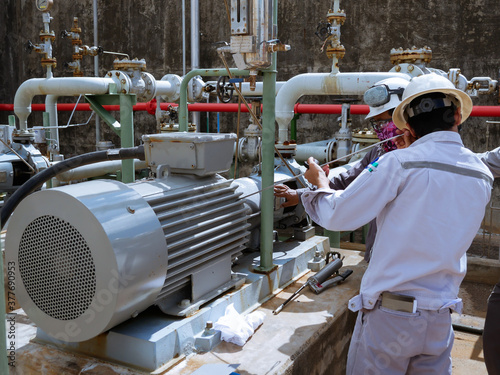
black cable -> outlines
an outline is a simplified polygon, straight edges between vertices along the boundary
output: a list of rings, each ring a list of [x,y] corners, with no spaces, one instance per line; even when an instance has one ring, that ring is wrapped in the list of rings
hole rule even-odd
[[[145,160],[144,148],[142,145],[137,147],[116,149],[111,149],[104,151],[98,151],[76,156],[63,161],[59,162],[37,174],[33,176],[18,189],[14,193],[6,202],[2,208],[0,217],[2,229],[5,224],[20,201],[43,185],[47,181],[59,174],[78,167],[99,162],[111,160],[115,160],[136,159]]]

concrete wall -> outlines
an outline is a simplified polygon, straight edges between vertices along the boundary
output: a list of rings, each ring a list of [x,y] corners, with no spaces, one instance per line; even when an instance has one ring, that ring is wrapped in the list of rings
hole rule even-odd
[[[451,0],[447,1],[425,0],[404,1],[386,0],[341,0],[340,4],[348,18],[341,30],[341,41],[346,49],[346,54],[340,65],[340,71],[388,71],[392,68],[389,58],[390,49],[429,46],[433,51],[431,67],[440,69],[459,68],[466,77],[485,76],[497,79],[500,59],[500,3],[496,0]],[[182,75],[181,0],[162,1],[154,0],[124,0],[119,2],[98,0],[99,43],[105,50],[126,53],[132,58],[146,58],[149,72],[159,79],[165,74],[172,73]],[[0,74],[3,79],[0,88],[0,103],[12,103],[17,87],[25,80],[44,75],[38,53],[27,54],[23,48],[28,39],[37,44],[39,31],[42,27],[41,13],[36,9],[34,0],[4,0],[0,20]],[[314,35],[318,22],[326,20],[325,16],[333,1],[322,0],[310,1],[284,0],[279,2],[278,34],[281,41],[291,45],[292,50],[278,55],[278,80],[283,81],[304,72],[329,72],[332,62],[320,50],[322,42]],[[71,41],[59,37],[61,31],[72,28],[73,17],[79,17],[83,44],[93,45],[93,25],[92,0],[70,1],[54,0],[51,28],[57,35],[53,55],[59,60],[54,76],[71,76],[71,72],[63,67],[64,62],[71,61]],[[206,1],[200,0],[200,67],[212,68],[223,66],[215,51],[214,42],[229,41],[229,25],[223,1]],[[462,134],[465,145],[478,153],[500,145],[500,125],[491,124],[487,135],[485,121],[492,118],[470,119],[463,128]],[[337,127],[336,116],[318,115],[303,115],[298,122],[298,143],[330,137]],[[68,156],[94,150],[95,130],[93,119],[89,125],[61,130],[61,151]],[[141,112],[135,116],[136,139],[138,143],[141,134],[155,132],[155,117]],[[220,114],[220,131],[236,131],[237,123],[235,114]],[[100,56],[100,76],[112,69],[113,55]],[[190,1],[186,0],[187,50],[187,70],[190,70],[189,31],[189,9]],[[92,76],[94,71],[93,57],[84,57],[82,64],[85,75]],[[309,103],[329,103],[339,98],[329,97],[306,97],[299,101]],[[476,105],[497,105],[497,94],[473,100]],[[103,125],[102,138],[120,144],[115,135]],[[210,131],[217,129],[216,114],[210,114],[208,124]],[[30,126],[42,124],[40,113],[30,116]],[[72,119],[72,123],[86,122],[88,116],[87,112]],[[353,127],[364,127],[361,116],[353,116]],[[0,112],[0,123],[6,124],[8,112]],[[60,123],[67,124],[69,113],[60,114]],[[239,129],[246,127],[248,116],[243,115]],[[202,113],[202,128],[207,129],[207,117]],[[43,102],[43,97],[36,97],[35,102]],[[497,187],[494,195],[500,196]]]

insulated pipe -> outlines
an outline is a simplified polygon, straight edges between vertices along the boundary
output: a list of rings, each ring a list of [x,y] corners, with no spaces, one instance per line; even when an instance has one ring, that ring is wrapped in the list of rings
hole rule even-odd
[[[292,119],[294,114],[294,105],[300,97],[307,95],[363,95],[366,90],[380,80],[393,77],[398,77],[409,80],[409,76],[405,74],[386,72],[388,73],[374,73],[340,73],[336,74],[326,73],[310,73],[298,75],[288,80],[285,84],[279,91],[276,97],[276,119],[279,128],[278,133],[278,141],[281,143],[288,140],[288,125]]]
[[[20,122],[20,130],[27,131],[27,119],[31,112],[31,102],[34,96],[39,95],[75,96],[82,94],[107,94],[109,85],[114,81],[110,78],[82,77],[65,77],[63,78],[52,78],[48,79],[38,78],[28,80],[22,83],[16,92],[14,100],[14,111]]]

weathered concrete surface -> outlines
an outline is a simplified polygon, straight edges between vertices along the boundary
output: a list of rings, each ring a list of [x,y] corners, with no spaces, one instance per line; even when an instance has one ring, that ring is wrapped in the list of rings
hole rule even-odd
[[[500,278],[500,261],[493,259],[489,259],[469,256],[467,259],[467,272],[466,276],[464,280],[475,283],[480,283],[487,284],[492,286],[499,282]]]
[[[452,350],[452,375],[487,375],[486,367],[484,363],[484,356],[482,348],[482,337],[478,335],[464,332],[455,331],[455,335],[454,346]]]

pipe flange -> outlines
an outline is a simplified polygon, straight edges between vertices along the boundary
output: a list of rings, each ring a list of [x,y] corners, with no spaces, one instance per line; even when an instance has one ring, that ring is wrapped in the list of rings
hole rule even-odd
[[[137,93],[137,100],[140,102],[148,102],[154,98],[156,93],[156,81],[153,75],[149,73],[143,72],[142,71],[141,76],[141,77],[144,82],[144,88],[142,88],[141,92]]]
[[[201,77],[197,76],[192,78],[188,85],[187,90],[188,88],[187,98],[189,102],[196,102],[205,99],[208,95],[209,94],[204,91],[205,84]]]
[[[126,94],[130,93],[131,85],[131,80],[129,76],[123,72],[119,71],[109,71],[106,76],[112,79],[114,81],[112,82],[116,84],[116,91],[117,93]]]
[[[420,64],[425,65],[431,62],[432,56],[432,49],[426,46],[420,49],[414,46],[410,49],[403,50],[401,47],[397,49],[392,49],[390,53],[390,60],[393,65],[398,65],[403,63]]]
[[[118,60],[118,59],[113,62],[113,68],[116,70],[130,70],[128,69],[144,71],[146,70],[146,63],[145,59],[138,60],[136,58],[132,60],[126,59]]]
[[[340,10],[333,11],[330,9],[327,14],[327,20],[331,25],[335,20],[337,23],[338,24],[343,25],[346,19],[346,15],[344,10]]]
[[[346,51],[343,45],[339,45],[334,47],[332,46],[327,46],[326,50],[326,54],[328,58],[332,58],[334,56],[338,57],[336,58],[338,59],[342,59],[344,56]]]
[[[296,153],[296,149],[297,145],[288,141],[286,141],[281,144],[278,144],[275,146],[277,151],[285,158],[289,158],[295,155]]]
[[[363,143],[375,143],[379,142],[379,139],[376,133],[372,130],[368,129],[364,129],[356,132],[353,135],[352,141],[354,142]]]
[[[407,63],[403,63],[396,65],[389,71],[392,72],[401,73],[409,75],[411,77],[416,77],[425,74],[427,74],[431,71],[427,68],[423,67],[419,67],[419,66]]]
[[[180,87],[182,82],[182,78],[179,76],[175,74],[167,74],[160,79],[163,81],[168,81],[175,90],[175,91],[172,96],[163,95],[162,98],[163,100],[168,101],[174,102],[178,100],[180,97]]]

